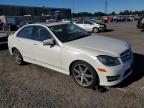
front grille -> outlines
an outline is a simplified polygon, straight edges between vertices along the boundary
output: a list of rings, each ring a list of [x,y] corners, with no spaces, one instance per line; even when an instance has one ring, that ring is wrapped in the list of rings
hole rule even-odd
[[[128,49],[128,50],[120,54],[121,59],[123,63],[125,63],[131,60],[132,58],[132,53],[130,49]]]
[[[4,42],[8,41],[8,37],[1,37],[0,40],[0,42]]]

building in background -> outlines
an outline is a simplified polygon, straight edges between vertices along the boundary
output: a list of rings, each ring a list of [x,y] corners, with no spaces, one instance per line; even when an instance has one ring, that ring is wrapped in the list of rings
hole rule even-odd
[[[55,8],[43,7],[45,6],[41,7],[38,7],[24,6],[8,5],[0,5],[0,15],[11,16],[48,16],[59,20],[60,19],[71,19],[71,9],[63,8]]]

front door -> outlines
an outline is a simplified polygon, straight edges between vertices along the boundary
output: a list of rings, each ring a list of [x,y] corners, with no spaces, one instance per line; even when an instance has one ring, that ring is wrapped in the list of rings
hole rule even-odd
[[[58,45],[57,44],[53,46],[48,45],[44,46],[46,45],[43,45],[43,41],[49,39],[53,38],[52,36],[47,29],[48,28],[46,28],[42,26],[35,26],[34,28],[34,32],[35,31],[33,35],[34,37],[35,43],[34,41],[35,47],[35,53],[34,51],[35,58],[37,61],[50,65],[58,67],[61,67],[60,50],[62,48]]]
[[[86,31],[92,31],[93,30],[93,26],[91,22],[87,20],[84,20],[84,26]]]

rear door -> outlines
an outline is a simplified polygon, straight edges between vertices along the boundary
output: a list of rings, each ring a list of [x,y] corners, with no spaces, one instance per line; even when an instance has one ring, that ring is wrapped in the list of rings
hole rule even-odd
[[[27,26],[25,27],[18,32],[17,36],[16,40],[17,38],[17,47],[18,49],[21,53],[23,57],[25,57],[29,58],[34,59],[34,51],[35,51],[34,47],[35,49],[34,45],[32,37],[33,39],[32,35],[33,37],[33,26]]]

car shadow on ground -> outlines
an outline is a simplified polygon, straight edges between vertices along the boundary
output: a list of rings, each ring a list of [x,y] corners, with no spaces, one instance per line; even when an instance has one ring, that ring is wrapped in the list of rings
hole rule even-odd
[[[144,30],[141,30],[141,32],[144,32]]]
[[[8,50],[8,45],[7,44],[3,44],[1,45],[0,46],[0,51],[7,50]]]
[[[144,55],[136,53],[134,53],[134,58],[133,71],[131,75],[123,81],[121,81],[123,82],[113,87],[117,87],[121,88],[126,87],[134,82],[139,80],[144,77]]]
[[[112,29],[107,29],[103,32],[111,32],[115,30]]]
[[[116,30],[110,29],[106,29],[105,31],[101,31],[96,34],[102,33],[115,31]],[[93,34],[95,32],[89,32],[87,33]]]

